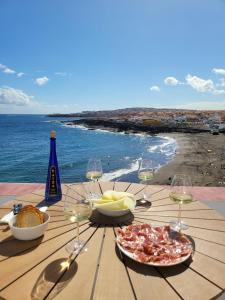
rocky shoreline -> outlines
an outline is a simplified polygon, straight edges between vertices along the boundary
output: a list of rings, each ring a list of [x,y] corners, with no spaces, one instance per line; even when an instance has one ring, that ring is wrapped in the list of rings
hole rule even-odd
[[[91,130],[101,129],[115,132],[136,133],[156,134],[163,133],[170,133],[174,132],[187,133],[194,133],[209,132],[209,130],[187,127],[189,128],[179,127],[181,128],[170,126],[156,126],[140,124],[136,122],[120,120],[121,119],[117,119],[93,118],[82,118],[82,119],[70,121],[60,121],[67,125],[72,125],[72,126],[76,125],[83,126]]]
[[[225,186],[225,134],[213,135],[211,133],[199,130],[190,130],[186,131],[182,129],[176,131],[172,128],[152,127],[142,126],[128,122],[119,122],[114,120],[92,119],[81,119],[79,120],[62,122],[65,124],[74,126],[83,126],[91,130],[97,130],[95,129],[106,130],[116,132],[123,132],[127,134],[136,133],[150,135],[157,135],[175,139],[178,146],[174,159],[158,170],[150,184],[169,185],[174,174],[179,173],[184,173],[190,176],[194,186]]]

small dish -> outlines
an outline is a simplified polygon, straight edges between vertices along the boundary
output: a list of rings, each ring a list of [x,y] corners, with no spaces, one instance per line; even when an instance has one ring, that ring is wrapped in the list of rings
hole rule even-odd
[[[26,227],[22,228],[15,226],[16,216],[14,216],[11,220],[10,218],[9,224],[11,231],[14,237],[19,240],[32,240],[36,239],[44,234],[44,233],[47,228],[50,218],[50,217],[47,213],[43,213],[44,215],[44,223],[41,224],[36,226],[30,227]]]

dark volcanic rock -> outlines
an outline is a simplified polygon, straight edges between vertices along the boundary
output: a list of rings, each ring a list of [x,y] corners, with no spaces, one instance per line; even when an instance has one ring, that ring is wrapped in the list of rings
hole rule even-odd
[[[92,130],[95,129],[106,129],[111,131],[120,132],[122,131],[132,133],[145,132],[150,134],[154,134],[166,132],[178,132],[195,133],[204,132],[207,130],[203,130],[195,128],[183,128],[179,127],[179,128],[175,127],[163,126],[151,126],[142,124],[138,124],[135,122],[130,121],[116,120],[97,118],[87,118],[89,119],[85,119],[75,120],[66,124],[71,125],[82,125]]]

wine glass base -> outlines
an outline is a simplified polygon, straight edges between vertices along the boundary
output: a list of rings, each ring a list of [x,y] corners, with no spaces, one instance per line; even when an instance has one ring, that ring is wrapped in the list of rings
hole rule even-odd
[[[70,242],[65,246],[66,251],[70,254],[75,254],[87,252],[87,247],[83,241],[80,241],[74,240]]]
[[[190,227],[182,221],[175,220],[171,220],[169,223],[172,230],[173,229],[175,231],[176,231],[186,230]]]

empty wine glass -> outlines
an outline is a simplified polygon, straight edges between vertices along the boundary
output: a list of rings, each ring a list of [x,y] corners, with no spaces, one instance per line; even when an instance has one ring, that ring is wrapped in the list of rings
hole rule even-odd
[[[175,174],[173,178],[171,184],[170,194],[169,196],[172,201],[179,204],[178,218],[175,220],[170,221],[171,228],[177,231],[179,231],[184,230],[188,228],[188,225],[184,223],[181,219],[181,204],[187,204],[193,201],[192,190],[192,183],[190,177],[184,174]]]
[[[102,168],[101,160],[99,159],[89,159],[86,172],[86,178],[92,181],[96,181],[100,178],[101,178],[103,173]]]
[[[76,227],[77,231],[76,239],[70,242],[66,245],[66,250],[71,254],[75,253],[76,254],[82,251],[87,251],[87,247],[85,247],[85,242],[81,241],[80,239],[79,228],[79,224],[80,222],[88,219],[91,215],[92,211],[92,207],[91,203],[86,196],[84,188],[79,184],[74,184],[70,186],[67,186],[64,203],[64,214],[66,218],[72,222],[76,223]]]

